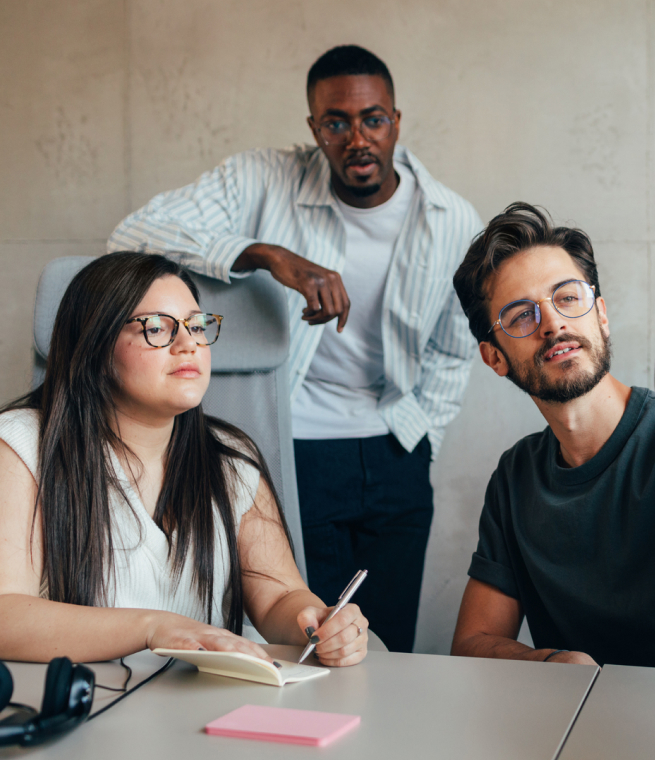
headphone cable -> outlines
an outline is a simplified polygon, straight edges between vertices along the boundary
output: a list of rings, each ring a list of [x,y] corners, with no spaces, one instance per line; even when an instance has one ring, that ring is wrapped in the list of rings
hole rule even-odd
[[[130,668],[121,659],[121,663],[125,668],[129,670],[129,674],[122,689],[116,689],[112,687],[97,685],[97,687],[115,691],[124,691],[121,695],[105,706],[88,717],[87,722],[92,720],[100,715],[137,690],[155,678],[162,673],[169,669],[176,659],[171,656],[164,665],[145,679],[128,690],[126,688],[127,684],[131,678],[132,672]]]
[[[127,670],[127,676],[122,687],[119,688],[106,686],[101,684],[95,684],[95,688],[103,689],[108,691],[119,692],[126,692],[128,684],[131,679],[133,672],[130,666],[126,664],[123,657],[121,657],[120,662],[121,666]]]

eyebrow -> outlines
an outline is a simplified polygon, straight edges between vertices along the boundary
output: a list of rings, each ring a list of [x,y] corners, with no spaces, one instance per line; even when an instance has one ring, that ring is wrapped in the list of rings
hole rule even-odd
[[[551,286],[551,295],[558,288],[566,283],[571,282],[577,281],[586,282],[586,280],[582,280],[579,278],[566,278]],[[524,297],[516,298],[507,303],[514,303],[520,301],[533,301],[535,300],[526,296],[522,296]]]
[[[559,287],[566,283],[576,281],[580,281],[587,282],[584,280],[580,280],[580,278],[568,278],[559,282],[553,286],[553,291],[557,289]]]
[[[360,116],[365,116],[370,114],[376,111],[382,111],[387,115],[386,109],[380,105],[375,105],[361,110],[359,113]],[[350,114],[342,110],[338,109],[328,109],[324,112],[323,117],[328,116],[339,116],[349,118]]]
[[[141,313],[132,315],[129,319],[133,319],[138,318],[156,316],[174,316],[163,312],[148,311]],[[205,313],[198,309],[199,310],[193,310],[188,313],[186,318],[188,318],[195,315]]]

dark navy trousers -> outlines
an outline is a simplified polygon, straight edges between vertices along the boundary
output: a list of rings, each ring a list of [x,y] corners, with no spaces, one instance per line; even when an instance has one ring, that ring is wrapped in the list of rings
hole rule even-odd
[[[426,436],[411,453],[405,451],[395,437],[391,434],[372,438],[328,440],[294,440],[301,517],[309,586],[328,606],[334,605],[338,597],[358,569],[368,569],[369,575],[353,598],[369,621],[370,627],[384,642],[391,651],[412,652],[425,554],[433,512],[433,493],[429,478],[431,447]]]

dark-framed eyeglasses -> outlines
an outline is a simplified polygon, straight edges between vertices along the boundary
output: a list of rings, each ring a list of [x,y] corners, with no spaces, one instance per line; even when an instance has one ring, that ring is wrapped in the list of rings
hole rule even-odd
[[[316,128],[326,144],[331,145],[340,145],[349,143],[353,139],[354,129],[358,129],[363,138],[369,141],[378,142],[389,137],[395,119],[383,114],[373,114],[353,122],[341,117],[332,117],[324,119]]]
[[[219,315],[206,313],[201,313],[193,315],[187,319],[179,320],[167,314],[156,314],[140,317],[133,317],[127,321],[125,325],[137,322],[141,324],[144,337],[147,343],[154,348],[162,348],[171,345],[174,341],[178,332],[180,324],[184,325],[190,335],[199,346],[209,346],[216,342],[220,333],[220,328],[223,317]]]
[[[537,331],[541,321],[541,304],[548,301],[558,313],[567,318],[579,318],[590,312],[594,305],[596,297],[595,292],[595,287],[582,280],[572,280],[563,283],[554,290],[551,297],[542,299],[537,302],[527,299],[518,300],[508,303],[500,310],[498,318],[490,328],[489,334],[498,324],[508,336],[515,338],[527,337]]]

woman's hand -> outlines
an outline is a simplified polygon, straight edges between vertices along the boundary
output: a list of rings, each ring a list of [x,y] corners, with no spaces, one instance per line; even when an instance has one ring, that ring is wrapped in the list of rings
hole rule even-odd
[[[148,648],[152,650],[158,648],[196,650],[201,649],[216,651],[241,652],[273,663],[274,661],[261,646],[229,631],[199,622],[181,615],[165,612],[156,612],[149,627],[146,642]]]
[[[348,604],[328,622],[324,622],[333,608],[305,607],[297,616],[298,625],[312,643],[316,644],[315,650],[321,663],[328,666],[337,667],[354,665],[363,660],[367,653],[368,629],[368,621],[362,614],[358,606],[354,604]]]

